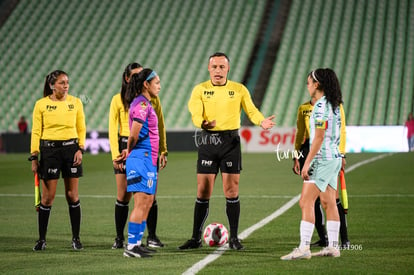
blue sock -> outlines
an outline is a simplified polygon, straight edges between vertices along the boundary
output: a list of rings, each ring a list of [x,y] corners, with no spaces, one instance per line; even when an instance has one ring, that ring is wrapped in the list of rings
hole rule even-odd
[[[128,247],[138,245],[142,238],[142,235],[140,238],[140,229],[142,225],[143,224],[138,223],[130,222],[128,224]]]

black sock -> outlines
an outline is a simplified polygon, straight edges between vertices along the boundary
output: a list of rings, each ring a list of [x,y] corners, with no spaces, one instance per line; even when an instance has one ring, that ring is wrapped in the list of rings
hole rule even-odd
[[[81,211],[80,202],[78,199],[78,201],[73,203],[69,203],[69,211],[70,219],[72,230],[72,237],[75,238],[79,238],[80,229],[81,217]]]
[[[126,223],[128,218],[129,208],[128,203],[130,202],[122,202],[118,200],[117,199],[115,206],[115,222],[117,238],[122,240],[126,239],[124,237],[124,231]]]
[[[153,239],[156,237],[156,230],[158,214],[158,207],[157,202],[158,201],[154,200],[152,205],[148,214],[147,221],[148,234],[148,238]]]
[[[240,202],[239,197],[235,197],[237,198],[226,198],[226,212],[228,219],[230,227],[230,238],[238,238],[238,230],[240,211]]]
[[[315,202],[314,208],[315,214],[315,227],[317,231],[319,238],[322,242],[326,242],[326,234],[325,227],[323,223],[323,218],[324,216],[323,211],[321,208],[320,202],[320,198],[318,197]]]
[[[340,232],[341,244],[345,244],[348,240],[347,223],[346,219],[346,215],[343,207],[342,204],[339,199],[336,199],[337,207],[340,220]]]
[[[194,214],[193,231],[192,238],[196,240],[201,240],[202,230],[205,222],[208,216],[209,210],[209,199],[203,199],[197,198],[195,203]]]
[[[46,240],[46,236],[48,225],[51,210],[51,206],[45,206],[41,204],[40,205],[38,215],[38,226],[39,236],[39,240]]]

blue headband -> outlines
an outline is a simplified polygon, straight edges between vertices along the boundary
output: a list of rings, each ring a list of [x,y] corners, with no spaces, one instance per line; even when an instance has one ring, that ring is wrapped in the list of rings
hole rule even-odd
[[[148,82],[153,79],[153,78],[157,76],[157,73],[154,71],[152,71],[150,75],[146,78],[147,83]]]

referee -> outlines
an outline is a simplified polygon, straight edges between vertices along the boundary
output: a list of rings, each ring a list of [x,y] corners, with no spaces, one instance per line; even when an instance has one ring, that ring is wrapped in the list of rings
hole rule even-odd
[[[82,175],[82,156],[84,149],[86,134],[85,117],[81,100],[68,94],[69,88],[69,79],[66,72],[59,70],[55,70],[46,77],[43,93],[44,97],[37,101],[34,107],[31,140],[31,154],[30,159],[32,173],[38,173],[42,181],[42,196],[38,214],[38,222],[39,238],[32,250],[37,251],[46,249],[46,236],[51,208],[55,197],[58,180],[61,172],[64,179],[66,201],[68,202],[72,234],[72,246],[75,251],[83,248],[79,238],[81,215],[81,210],[78,192],[79,179]],[[38,161],[39,152],[41,157]]]
[[[228,56],[223,53],[217,52],[209,57],[208,69],[211,79],[195,86],[188,104],[194,125],[201,128],[201,138],[198,147],[197,176],[197,197],[194,209],[194,217],[192,238],[185,242],[179,249],[192,249],[202,247],[201,232],[208,215],[209,207],[209,200],[211,196],[216,176],[220,169],[222,176],[223,188],[226,199],[226,211],[230,228],[230,237],[229,248],[237,250],[243,249],[238,236],[238,228],[240,212],[239,187],[239,181],[241,168],[241,153],[239,132],[240,124],[240,118],[242,107],[252,122],[266,130],[272,128],[275,124],[272,120],[274,116],[265,118],[254,105],[247,89],[243,84],[228,80],[227,76],[230,69]]]

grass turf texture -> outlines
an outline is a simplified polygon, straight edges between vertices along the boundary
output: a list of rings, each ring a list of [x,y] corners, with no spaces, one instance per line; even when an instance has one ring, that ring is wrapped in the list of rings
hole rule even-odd
[[[29,163],[25,154],[0,155],[0,274],[63,274],[67,273],[114,274],[136,273],[141,274],[180,274],[215,250],[209,247],[188,251],[178,251],[177,247],[191,236],[196,183],[195,170],[196,153],[170,153],[167,169],[161,171],[158,193],[159,216],[157,234],[167,247],[158,250],[152,259],[138,259],[124,258],[121,250],[112,250],[111,246],[115,237],[114,210],[116,187],[109,154],[92,155],[86,154],[84,158],[84,176],[80,181],[80,196],[82,211],[81,240],[84,246],[83,251],[72,251],[71,246],[71,232],[67,205],[64,196],[63,179],[59,180],[57,194],[51,213],[47,238],[47,250],[33,253],[32,248],[37,238],[37,214],[34,208],[34,185]],[[414,247],[413,212],[414,184],[414,153],[397,153],[360,167],[346,175],[349,200],[348,229],[353,250],[343,251],[340,258],[315,258],[298,261],[280,261],[280,256],[289,253],[299,242],[300,209],[297,204],[285,213],[243,240],[245,251],[227,251],[218,259],[201,270],[199,274],[241,274],[318,273],[324,270],[333,273],[414,273]],[[244,154],[243,159],[243,169],[240,184],[241,209],[240,232],[263,219],[301,192],[301,180],[291,172],[292,160],[278,161],[275,154]],[[228,225],[225,213],[225,200],[223,195],[221,181],[218,177],[210,206],[210,214],[206,223],[219,222]],[[347,154],[348,167],[380,154]],[[313,240],[317,238],[315,229]]]

